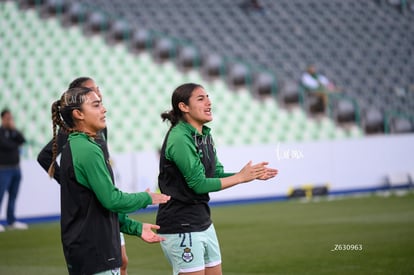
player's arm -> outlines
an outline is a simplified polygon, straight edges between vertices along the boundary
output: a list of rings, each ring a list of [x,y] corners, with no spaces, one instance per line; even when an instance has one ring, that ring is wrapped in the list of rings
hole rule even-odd
[[[222,190],[236,185],[242,183],[249,182],[256,179],[261,180],[266,180],[270,179],[274,177],[279,173],[277,169],[267,167],[268,162],[262,162],[252,165],[251,160],[237,173],[223,173],[224,177],[221,180]],[[224,170],[223,169],[221,164],[216,157],[216,161],[218,164],[216,168],[216,173],[218,169],[218,174]]]
[[[166,151],[165,151],[167,159],[175,163],[175,164],[185,179],[189,187],[197,194],[204,194],[221,190],[220,178],[205,178],[205,170],[191,138],[188,136],[183,137],[181,136],[174,136],[170,134],[167,144]]]
[[[140,237],[142,233],[142,223],[129,218],[127,214],[123,213],[118,213],[120,227],[120,231],[126,234]]]
[[[119,213],[118,215],[119,219],[120,227],[121,232],[125,233],[125,234],[137,236],[141,238],[144,241],[148,243],[156,243],[165,240],[165,239],[156,234],[153,230],[156,230],[160,228],[159,226],[151,224],[146,223],[142,223],[129,218],[128,215]]]
[[[251,181],[259,178],[264,179],[264,175],[267,175],[269,168],[266,168],[267,162],[262,162],[254,165],[250,162],[245,165],[237,174],[229,173],[224,173],[223,168],[220,162],[216,162],[216,168],[215,172],[218,177],[214,178],[206,178],[205,174],[205,170],[192,140],[190,136],[172,136],[171,134],[167,142],[166,153],[166,158],[174,162],[184,177],[189,187],[194,190],[197,194],[203,194],[223,190],[238,184]]]
[[[93,191],[100,202],[107,210],[119,213],[130,213],[148,206],[152,204],[152,197],[148,192],[130,193],[123,192],[121,191],[113,185],[112,179],[107,167],[102,150],[95,144],[91,142],[90,144],[70,142],[72,151],[76,151],[76,154],[73,154],[73,162],[76,178],[79,183]]]
[[[50,166],[52,161],[53,149],[53,140],[52,140],[47,144],[45,145],[39,153],[37,159],[38,162],[43,169],[47,172]],[[67,139],[67,134],[66,134],[61,131],[58,132],[57,141],[57,150],[58,154],[60,154],[65,143],[66,143]],[[54,178],[60,185],[60,168],[56,161],[55,163],[55,169]]]
[[[228,172],[224,172],[224,167],[220,161],[219,160],[216,154],[215,155],[216,162],[215,177],[222,178],[231,176],[235,174],[236,173]]]
[[[216,161],[216,176],[222,178],[221,185],[222,183],[222,189],[225,189],[243,182],[248,182],[254,179],[265,180],[272,178],[278,174],[278,170],[271,168],[269,168],[265,165],[269,164],[267,162],[263,162],[252,166],[250,161],[239,173],[228,173],[224,172],[223,166],[218,159],[215,151]]]
[[[215,169],[216,174],[218,169],[221,174],[222,178],[206,178],[205,174],[205,170],[191,138],[187,136],[183,137],[170,136],[169,140],[167,141],[166,158],[174,162],[184,177],[189,187],[194,190],[197,194],[203,194],[223,190],[238,184],[250,181],[261,177],[265,172],[267,163],[265,162],[259,163],[254,165],[250,162],[239,172],[235,174],[225,174],[220,167]]]

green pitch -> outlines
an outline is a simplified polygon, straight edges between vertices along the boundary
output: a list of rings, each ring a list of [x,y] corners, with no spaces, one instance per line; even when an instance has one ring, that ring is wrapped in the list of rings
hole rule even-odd
[[[284,202],[277,202],[232,206],[212,207],[212,214],[222,250],[223,270],[225,275],[264,274],[414,274],[414,193],[401,196],[375,196],[304,202],[299,200]],[[0,274],[39,274],[46,275],[67,274],[61,248],[58,223],[46,223],[44,224],[32,224],[28,231],[7,231],[0,234]],[[161,275],[172,274],[158,244],[146,244],[136,237],[126,236],[127,250],[129,258],[129,274]],[[156,213],[145,213],[132,216],[146,222],[154,222]]]

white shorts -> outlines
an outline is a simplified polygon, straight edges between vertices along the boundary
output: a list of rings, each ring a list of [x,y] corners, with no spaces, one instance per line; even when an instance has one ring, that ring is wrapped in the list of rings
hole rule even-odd
[[[200,232],[181,233],[171,234],[158,234],[167,239],[161,243],[161,247],[166,257],[172,266],[174,275],[187,272],[193,272],[203,270],[207,267],[213,267],[221,264],[221,256],[219,244],[214,226],[212,224],[207,230]]]
[[[124,235],[121,231],[120,234],[120,238],[121,246],[125,246],[125,240]]]

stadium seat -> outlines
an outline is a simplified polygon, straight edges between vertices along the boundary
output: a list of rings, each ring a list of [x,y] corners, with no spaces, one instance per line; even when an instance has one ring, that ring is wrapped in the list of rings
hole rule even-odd
[[[209,54],[202,57],[202,71],[205,76],[210,77],[217,77],[223,74],[224,68],[224,61],[223,59],[220,55],[213,53]]]
[[[252,83],[253,87],[252,90],[254,95],[258,96],[259,97],[272,96],[276,97],[277,85],[275,77],[269,72],[259,72],[254,75]]]
[[[87,10],[83,5],[79,3],[73,2],[74,3],[70,3],[64,16],[64,21],[68,24],[76,24],[81,23],[85,21],[87,16]]]
[[[294,81],[285,79],[282,84],[278,92],[278,98],[281,103],[285,105],[294,104],[295,104],[299,103],[301,99],[300,96],[300,92],[299,90],[300,88],[297,81]]]
[[[332,115],[338,123],[344,123],[355,122],[356,120],[356,110],[355,106],[351,100],[344,98],[338,98],[332,105]]]
[[[303,105],[306,111],[311,115],[317,114],[321,114],[325,112],[326,106],[324,106],[322,99],[311,92],[305,92],[303,97],[304,105]]]
[[[200,65],[200,57],[198,51],[194,46],[188,45],[184,45],[179,48],[178,52],[177,61],[178,67],[185,70],[187,69],[191,69]]]
[[[115,43],[124,41],[129,40],[132,34],[132,29],[131,25],[123,20],[117,20],[113,22],[112,22],[107,34],[106,38],[109,43]]]
[[[230,85],[230,87],[238,88],[245,85],[249,85],[251,77],[249,68],[244,64],[236,62],[237,63],[229,64],[227,70],[227,81],[228,81]]]
[[[364,130],[367,134],[383,133],[384,131],[384,117],[380,110],[376,108],[372,107],[362,112],[361,123]]]
[[[414,129],[413,128],[412,122],[407,118],[403,117],[394,117],[396,118],[391,118],[389,124],[390,122],[390,129],[389,127],[390,133],[406,133],[413,132]]]
[[[176,47],[177,47],[175,43],[172,38],[166,37],[157,37],[155,41],[153,50],[152,52],[154,57],[156,61],[161,62],[165,61],[169,59],[175,58],[176,54]]]
[[[134,31],[130,40],[129,49],[134,53],[139,53],[145,50],[151,49],[153,45],[153,39],[152,35],[150,31],[144,28],[141,28]]]
[[[65,13],[68,7],[67,2],[64,0],[46,0],[46,2],[43,9],[44,14],[49,15],[59,16]]]
[[[19,7],[26,8],[33,8],[42,6],[46,1],[47,0],[23,0],[19,1]]]
[[[85,23],[84,24],[84,30],[86,34],[93,34],[100,33],[104,32],[108,30],[110,24],[109,20],[106,15],[105,16],[102,12],[96,11],[95,11],[90,14],[89,14]]]

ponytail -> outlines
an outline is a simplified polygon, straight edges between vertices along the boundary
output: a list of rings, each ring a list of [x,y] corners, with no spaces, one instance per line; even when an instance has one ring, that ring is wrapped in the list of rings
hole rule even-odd
[[[163,113],[161,113],[161,117],[163,122],[166,120],[167,120],[171,123],[171,127],[175,126],[181,119],[182,118],[182,114],[176,115],[173,110],[168,111]]]
[[[61,100],[58,100],[53,103],[51,107],[53,131],[52,152],[52,161],[50,166],[48,170],[48,173],[51,178],[54,176],[55,171],[55,167],[57,155],[57,149],[58,151],[57,144],[57,125],[59,125],[61,120],[60,113],[60,106]]]
[[[190,83],[186,83],[177,87],[174,91],[172,95],[171,101],[172,105],[172,110],[165,112],[161,114],[162,121],[169,120],[171,124],[171,127],[175,126],[180,120],[184,120],[184,115],[183,113],[178,106],[181,102],[187,105],[189,105],[189,100],[191,96],[193,91],[197,88],[202,88],[202,86],[198,84]]]

